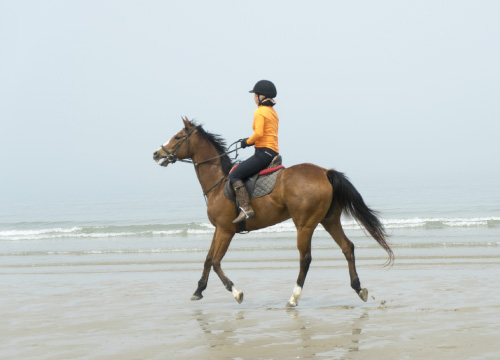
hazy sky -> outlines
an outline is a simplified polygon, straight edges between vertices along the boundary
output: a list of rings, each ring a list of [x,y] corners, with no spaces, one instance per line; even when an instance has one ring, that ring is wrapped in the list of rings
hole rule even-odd
[[[271,79],[278,87],[277,110],[280,117],[280,149],[286,166],[308,161],[343,171],[357,184],[376,184],[419,178],[425,186],[435,179],[473,181],[484,178],[500,179],[498,162],[500,125],[500,1],[189,1],[0,1],[0,200],[5,207],[11,202],[50,199],[110,199],[126,197],[147,199],[195,193],[202,198],[192,166],[180,163],[163,169],[152,161],[152,152],[182,127],[181,116],[193,118],[231,142],[251,135],[252,116],[255,106],[250,90],[258,79]],[[254,148],[242,153],[249,157]]]

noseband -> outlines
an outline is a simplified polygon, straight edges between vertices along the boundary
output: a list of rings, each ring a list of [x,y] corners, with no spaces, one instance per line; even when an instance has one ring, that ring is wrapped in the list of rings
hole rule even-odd
[[[189,155],[189,136],[200,126],[194,126],[187,132],[186,136],[183,137],[182,140],[177,146],[173,152],[168,151],[163,144],[161,147],[166,153],[168,162],[173,164],[177,161],[189,163],[193,163],[193,162],[189,160],[179,159],[177,157],[177,153],[180,148],[185,141],[187,141],[187,152]]]

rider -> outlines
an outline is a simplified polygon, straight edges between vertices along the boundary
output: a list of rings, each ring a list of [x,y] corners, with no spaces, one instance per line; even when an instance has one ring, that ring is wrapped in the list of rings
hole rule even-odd
[[[232,223],[238,223],[256,215],[250,204],[250,198],[246,188],[243,183],[244,179],[255,174],[268,166],[279,151],[278,144],[278,116],[273,107],[276,103],[274,100],[277,94],[276,86],[270,81],[266,80],[260,80],[255,84],[254,89],[248,92],[254,93],[254,101],[258,107],[254,113],[254,119],[252,127],[255,133],[249,138],[243,139],[240,144],[241,148],[255,145],[255,154],[239,164],[229,175],[230,181],[235,191],[241,211],[239,215]]]

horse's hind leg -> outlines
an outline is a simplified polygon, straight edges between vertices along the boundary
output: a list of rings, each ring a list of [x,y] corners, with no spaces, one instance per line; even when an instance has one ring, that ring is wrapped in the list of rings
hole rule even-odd
[[[291,297],[286,306],[289,307],[294,307],[298,305],[298,300],[300,299],[302,291],[309,267],[312,260],[311,253],[311,240],[312,236],[315,226],[311,228],[307,227],[297,229],[297,246],[299,251],[300,257],[300,269],[298,278]]]
[[[368,298],[368,290],[364,288],[361,288],[360,281],[357,273],[355,264],[354,245],[346,236],[342,228],[340,220],[340,214],[336,214],[333,218],[327,219],[321,222],[325,229],[333,238],[343,252],[347,261],[350,275],[351,286],[362,300],[366,302]]]

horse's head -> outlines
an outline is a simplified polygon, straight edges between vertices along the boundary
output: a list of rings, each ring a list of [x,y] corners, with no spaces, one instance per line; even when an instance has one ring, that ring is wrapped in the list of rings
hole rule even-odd
[[[174,135],[170,140],[155,151],[152,158],[160,165],[166,167],[168,164],[173,163],[179,160],[191,158],[192,154],[189,146],[190,138],[197,127],[190,122],[187,118],[183,118],[184,128]]]

